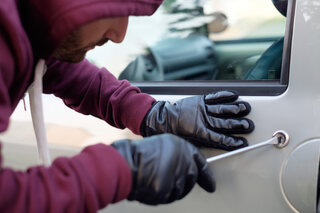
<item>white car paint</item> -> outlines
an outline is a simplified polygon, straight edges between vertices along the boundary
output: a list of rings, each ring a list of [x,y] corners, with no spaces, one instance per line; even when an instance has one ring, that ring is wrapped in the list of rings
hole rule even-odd
[[[256,127],[253,133],[246,136],[251,145],[271,138],[272,134],[278,130],[285,130],[290,136],[290,144],[283,149],[278,149],[271,146],[259,149],[212,163],[211,166],[215,176],[217,188],[215,193],[209,194],[196,187],[184,200],[154,208],[138,204],[121,203],[108,208],[108,212],[120,212],[120,210],[127,212],[219,212],[229,213],[240,212],[246,213],[295,212],[307,213],[316,212],[317,204],[317,184],[319,164],[320,138],[320,72],[319,68],[320,54],[320,13],[318,13],[320,6],[320,0],[297,0],[295,9],[290,62],[289,83],[286,92],[278,96],[246,96],[240,98],[251,103],[252,111],[248,117],[255,122]],[[204,149],[205,156],[212,156],[223,152],[222,151]],[[158,99],[176,101],[172,96],[158,96]]]

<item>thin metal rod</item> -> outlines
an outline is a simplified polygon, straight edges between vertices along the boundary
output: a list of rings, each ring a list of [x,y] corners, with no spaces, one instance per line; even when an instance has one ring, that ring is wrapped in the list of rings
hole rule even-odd
[[[206,159],[207,163],[209,163],[222,159],[235,155],[249,151],[255,149],[268,145],[271,145],[278,144],[278,137],[274,137],[266,141],[253,145],[243,148],[229,152],[219,155],[211,157]]]

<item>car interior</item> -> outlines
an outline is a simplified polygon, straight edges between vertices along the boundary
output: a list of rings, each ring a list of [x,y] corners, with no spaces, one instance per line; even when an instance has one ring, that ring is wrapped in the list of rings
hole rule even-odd
[[[118,78],[125,79],[136,82],[145,81],[170,81],[193,80],[274,80],[280,79],[282,61],[283,43],[283,36],[270,36],[224,40],[212,40],[209,35],[210,22],[193,30],[187,37],[171,37],[162,39],[154,45],[147,48],[146,54],[138,55],[121,73]],[[286,16],[282,5],[278,5],[275,0],[274,5],[283,16]],[[214,14],[222,15],[226,18],[221,20],[221,25],[226,22],[227,16],[220,12]],[[221,26],[219,26],[219,31],[221,31]]]

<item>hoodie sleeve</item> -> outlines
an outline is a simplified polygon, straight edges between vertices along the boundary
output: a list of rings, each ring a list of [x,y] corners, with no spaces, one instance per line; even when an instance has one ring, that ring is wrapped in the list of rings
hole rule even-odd
[[[120,81],[115,78],[109,71],[104,68],[98,68],[86,60],[76,64],[69,63],[56,60],[47,61],[48,70],[44,78],[44,93],[51,93],[63,99],[64,103],[71,108],[84,114],[89,114],[102,119],[109,123],[111,125],[122,129],[127,127],[136,134],[140,134],[140,126],[143,119],[155,100],[149,95],[140,92],[139,88],[130,85],[128,81],[124,80]]]
[[[102,144],[98,144],[87,147],[79,154],[71,158],[57,158],[50,167],[46,168],[42,166],[33,167],[24,172],[16,171],[6,168],[1,168],[0,173],[0,195],[1,199],[0,206],[0,212],[30,212],[34,213],[41,212],[95,212],[110,203],[116,202],[126,198],[130,192],[131,186],[131,173],[128,165],[120,155],[113,147]]]

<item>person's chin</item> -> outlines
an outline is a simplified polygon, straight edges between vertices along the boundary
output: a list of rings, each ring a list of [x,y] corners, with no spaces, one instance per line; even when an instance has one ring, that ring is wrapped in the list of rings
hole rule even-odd
[[[78,63],[84,60],[84,59],[86,55],[86,53],[82,54],[72,55],[56,56],[54,56],[58,59],[65,62],[74,63]]]

